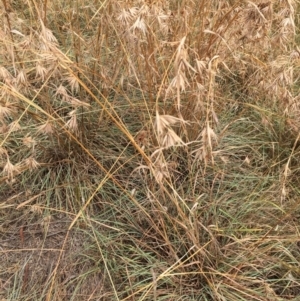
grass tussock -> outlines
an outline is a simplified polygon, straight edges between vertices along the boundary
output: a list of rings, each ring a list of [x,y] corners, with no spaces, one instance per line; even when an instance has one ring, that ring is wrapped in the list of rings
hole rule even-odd
[[[135,300],[267,301],[297,300],[300,293],[299,184],[300,107],[299,102],[299,66],[300,50],[297,46],[299,9],[297,1],[190,1],[103,0],[85,1],[21,1],[3,0],[0,4],[0,160],[0,300]]]

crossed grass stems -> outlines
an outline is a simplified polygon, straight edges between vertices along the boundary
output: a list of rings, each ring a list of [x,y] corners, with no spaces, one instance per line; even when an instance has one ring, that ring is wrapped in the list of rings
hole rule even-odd
[[[94,1],[88,4],[83,2],[11,2],[3,0],[1,4],[3,23],[1,30],[1,51],[0,150],[2,170],[1,177],[1,233],[5,246],[2,250],[1,286],[4,292],[3,298],[23,300],[93,300],[289,300],[299,295],[298,192],[298,162],[299,128],[297,87],[299,50],[296,46],[297,32],[297,3],[293,1],[266,2],[208,1]]]

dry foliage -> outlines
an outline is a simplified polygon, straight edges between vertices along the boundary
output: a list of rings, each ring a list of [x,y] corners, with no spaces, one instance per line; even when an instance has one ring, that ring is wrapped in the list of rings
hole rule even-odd
[[[7,300],[234,300],[291,300],[300,294],[299,247],[299,168],[298,157],[300,114],[298,89],[300,50],[297,46],[297,19],[299,8],[296,0],[250,1],[135,0],[119,1],[21,1],[3,0],[0,4],[0,134],[0,216],[0,299]]]

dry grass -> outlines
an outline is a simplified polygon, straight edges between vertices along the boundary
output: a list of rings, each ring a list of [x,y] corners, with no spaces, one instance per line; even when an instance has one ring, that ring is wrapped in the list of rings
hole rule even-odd
[[[88,1],[22,1],[2,0],[0,4],[1,25],[0,32],[0,179],[0,300],[135,300],[268,301],[297,300],[300,293],[299,180],[300,109],[298,91],[300,49],[296,46],[299,9],[296,1],[192,1],[100,0]]]

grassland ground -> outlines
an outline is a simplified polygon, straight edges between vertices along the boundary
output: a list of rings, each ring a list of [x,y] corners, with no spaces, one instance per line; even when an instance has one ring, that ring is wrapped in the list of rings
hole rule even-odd
[[[151,1],[142,0],[36,1],[1,0],[0,5],[1,24],[0,29],[0,300],[67,300],[170,301],[188,300],[211,301],[271,301],[300,300],[300,204],[299,161],[300,149],[299,62],[300,56],[298,27],[299,6],[297,1],[193,1],[189,0]]]

